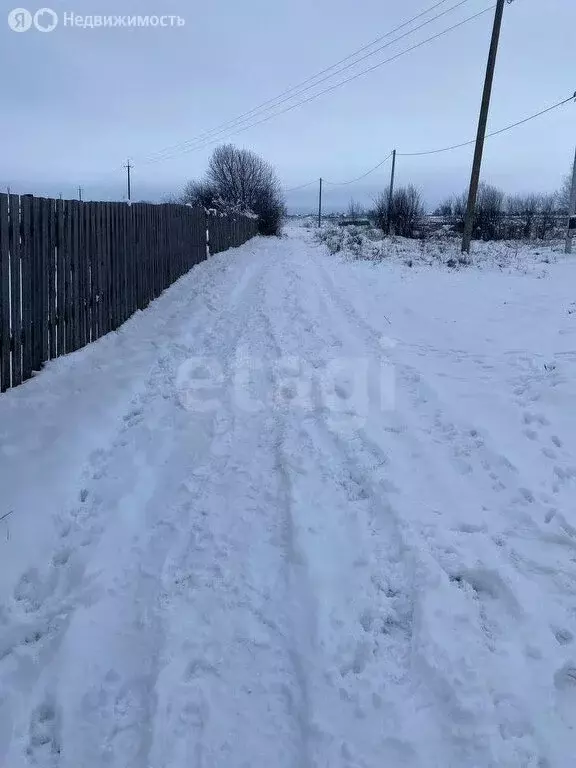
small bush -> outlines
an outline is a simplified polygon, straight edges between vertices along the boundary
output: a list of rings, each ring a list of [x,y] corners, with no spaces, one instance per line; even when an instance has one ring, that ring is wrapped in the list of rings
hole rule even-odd
[[[381,193],[374,201],[374,218],[377,226],[385,232],[409,238],[414,238],[419,234],[425,212],[420,192],[416,187],[411,185],[399,188],[394,192],[391,202],[385,193]]]

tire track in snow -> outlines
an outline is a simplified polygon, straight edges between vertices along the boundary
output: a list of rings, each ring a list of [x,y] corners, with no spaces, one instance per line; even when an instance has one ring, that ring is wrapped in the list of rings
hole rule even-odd
[[[244,766],[261,760],[281,766],[308,766],[307,741],[306,677],[293,636],[289,538],[286,525],[288,499],[282,472],[282,424],[267,411],[238,409],[237,365],[244,366],[246,347],[254,358],[271,359],[277,352],[258,306],[264,272],[252,280],[249,295],[242,296],[242,306],[251,308],[243,320],[235,319],[232,327],[239,329],[228,346],[221,407],[216,416],[217,430],[209,452],[187,482],[196,512],[183,536],[182,545],[170,560],[164,574],[167,615],[180,618],[168,622],[169,642],[159,686],[161,703],[153,752],[153,766],[210,765]],[[221,336],[212,338],[221,348]],[[270,395],[268,380],[263,395]]]
[[[197,321],[196,329],[182,327],[180,341],[172,342],[150,378],[144,397],[137,398],[125,419],[125,426],[109,451],[100,453],[88,468],[79,506],[88,505],[90,514],[78,513],[83,525],[77,529],[63,522],[63,531],[80,556],[74,567],[75,580],[84,590],[94,582],[94,594],[85,606],[80,603],[79,594],[71,593],[65,603],[63,590],[54,590],[54,611],[67,620],[58,626],[58,644],[49,645],[40,634],[33,639],[39,646],[21,660],[24,671],[32,669],[28,659],[35,658],[39,663],[27,686],[13,666],[0,672],[18,677],[20,706],[13,697],[3,700],[14,719],[14,733],[4,747],[12,765],[100,765],[103,758],[109,765],[148,766],[148,754],[157,755],[157,744],[151,740],[152,724],[163,707],[170,706],[171,691],[164,691],[156,681],[166,660],[162,645],[164,614],[157,606],[168,601],[159,590],[162,563],[194,512],[194,495],[186,486],[177,493],[173,512],[164,508],[172,489],[179,488],[179,474],[194,476],[198,458],[220,439],[221,423],[216,419],[214,432],[207,419],[193,420],[181,410],[174,387],[176,366],[191,354],[221,353],[224,338],[233,352],[243,331],[243,321],[254,309],[249,297],[238,296],[236,304],[216,315],[216,323],[206,323],[206,313]],[[129,520],[124,537],[112,517],[112,510],[126,518],[126,505],[142,508],[148,503],[157,503],[159,519],[154,523],[154,514],[139,534],[140,520]],[[51,577],[40,573],[34,589],[22,583],[18,590],[23,605],[35,604],[37,595],[42,622],[48,618],[45,588]],[[110,570],[118,572],[111,586],[102,591],[101,574],[91,563],[108,562],[101,554],[104,539],[111,551],[117,537],[118,566]],[[92,621],[105,627],[97,633],[102,647],[83,647],[82,639]],[[192,696],[184,705],[182,716],[192,726],[200,717]],[[205,430],[204,444],[185,443],[192,424]],[[201,660],[192,664],[185,677],[192,682],[204,668]],[[156,487],[146,480],[147,471],[155,481],[165,481],[157,502],[153,502]],[[166,440],[165,428],[175,430],[181,441],[180,446]],[[16,655],[7,647],[6,657],[12,665]],[[206,299],[210,315],[219,304]],[[70,670],[58,677],[62,661]],[[162,468],[167,462],[176,465],[174,472]],[[250,286],[258,282],[259,273],[253,273]],[[58,692],[70,685],[72,689],[64,696]],[[149,462],[143,452],[143,444],[150,454]],[[136,537],[130,544],[132,523]],[[58,556],[58,564],[66,565],[65,558]],[[83,733],[81,742],[71,734]],[[141,653],[131,653],[131,648],[141,648]],[[79,703],[76,711],[70,702]]]
[[[322,725],[316,746],[317,762],[372,765],[374,760],[389,760],[406,765],[426,765],[425,758],[417,753],[411,743],[414,731],[425,732],[429,743],[446,752],[446,741],[431,715],[432,702],[415,690],[410,654],[416,567],[382,487],[372,481],[373,464],[367,472],[358,461],[367,450],[361,439],[348,440],[330,427],[323,410],[316,408],[302,418],[298,429],[293,423],[289,434],[290,454],[300,459],[291,473],[298,502],[295,507],[296,525],[316,585],[326,585],[343,577],[342,594],[334,595],[330,589],[318,594],[321,666],[331,671],[325,679],[316,681],[313,711],[316,722]],[[278,276],[268,298],[270,321],[277,326],[276,336],[283,340],[285,355],[302,357],[311,369],[317,368],[335,344],[328,343],[327,318],[310,317],[299,301],[299,285],[310,276],[296,273],[302,264],[292,265],[289,248],[284,262],[277,264]],[[322,301],[320,296],[307,296],[306,309]],[[377,461],[382,468],[386,457],[381,449]],[[357,544],[352,550],[357,557],[346,551],[346,543]],[[355,601],[366,607],[355,611]],[[314,488],[315,477],[323,478]],[[330,505],[329,488],[334,496]]]
[[[533,582],[528,592],[519,581],[516,572],[518,561],[515,551],[507,546],[507,538],[514,530],[513,525],[493,542],[484,535],[482,526],[463,526],[460,530],[468,539],[464,547],[459,546],[457,537],[445,537],[447,544],[432,547],[426,530],[422,543],[451,578],[452,583],[462,587],[473,612],[478,611],[478,625],[491,652],[503,655],[506,661],[491,684],[497,692],[493,697],[499,730],[498,739],[491,738],[495,754],[507,755],[510,760],[532,760],[555,753],[559,740],[567,738],[552,711],[543,714],[528,691],[523,692],[523,681],[535,678],[537,687],[551,697],[559,679],[557,644],[569,643],[573,633],[567,627],[572,622],[561,604],[548,609],[550,627],[532,621],[525,627],[530,610],[526,600],[548,602],[551,591],[547,577],[541,580],[542,571],[524,574]],[[487,481],[476,475],[477,496],[485,501],[484,512],[491,508],[505,514],[531,536],[543,541],[543,532],[534,520],[529,507],[537,502],[532,493],[520,484],[514,467],[506,458],[488,448],[477,430],[463,430],[445,419],[443,405],[417,372],[408,366],[397,363],[403,393],[409,394],[412,416],[405,436],[412,436],[426,426],[426,434],[440,436],[433,453],[428,449],[416,451],[432,465],[446,442],[452,447],[454,458],[470,457],[475,467],[486,473]],[[378,350],[378,333],[343,296],[320,264],[323,283],[345,315],[352,316],[372,349]],[[505,504],[495,494],[511,488]],[[524,649],[524,656],[510,655],[504,648],[514,651]],[[481,566],[482,561],[496,565],[496,571]],[[429,530],[437,535],[437,522]],[[559,736],[550,739],[552,731]],[[545,662],[536,665],[534,659]],[[516,688],[516,695],[509,695]],[[534,731],[535,722],[540,726]]]

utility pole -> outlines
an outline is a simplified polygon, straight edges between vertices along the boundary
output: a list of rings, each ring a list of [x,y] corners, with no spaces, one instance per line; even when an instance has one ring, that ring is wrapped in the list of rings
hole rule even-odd
[[[124,166],[127,170],[127,188],[128,200],[130,203],[131,199],[131,169],[135,166],[131,165],[129,158],[125,166]]]
[[[493,81],[505,0],[497,0],[496,10],[488,59],[477,134],[469,192],[462,246],[462,253],[469,253],[472,239],[474,215],[480,178],[482,160]],[[507,0],[510,4],[513,0]]]
[[[396,155],[396,149],[394,149],[392,153],[392,161],[391,174],[388,204],[387,231],[389,237],[392,233],[392,206],[394,190],[395,175]]]
[[[322,219],[322,191],[323,181],[321,177],[319,180],[319,197],[318,220],[318,225],[319,229],[321,227]]]
[[[79,186],[78,189],[78,197],[79,201],[82,201],[82,195],[83,191],[81,186]]]
[[[566,237],[565,254],[572,254],[572,241],[573,237],[576,233],[576,153],[575,155],[573,170],[571,192],[569,206],[569,215],[567,232]]]

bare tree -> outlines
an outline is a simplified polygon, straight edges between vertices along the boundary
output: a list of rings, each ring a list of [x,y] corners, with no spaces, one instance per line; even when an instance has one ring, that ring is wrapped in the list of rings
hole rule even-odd
[[[388,193],[380,192],[374,200],[374,206],[371,212],[372,217],[376,226],[381,230],[386,231],[388,218],[389,198]]]
[[[215,187],[203,181],[191,181],[186,184],[182,194],[179,199],[180,203],[200,206],[206,209],[216,207],[216,200],[218,196]]]
[[[219,203],[229,208],[254,212],[259,216],[259,231],[263,234],[278,234],[285,211],[285,206],[281,186],[272,166],[252,151],[239,149],[230,144],[220,146],[215,150],[209,163],[206,179],[207,183],[216,190]]]
[[[412,185],[408,185],[410,186],[398,188],[393,195],[390,208],[390,219],[393,232],[400,236],[411,238],[415,237],[416,231],[421,224],[425,212],[420,191]]]
[[[348,218],[357,219],[361,217],[365,214],[364,208],[358,202],[353,199],[351,199],[348,206],[347,214]]]
[[[455,221],[456,229],[461,232],[464,230],[465,219],[466,215],[468,200],[468,194],[465,192],[454,197],[452,205],[453,214]]]
[[[540,239],[547,239],[553,233],[556,224],[557,210],[557,199],[555,194],[545,194],[540,197],[539,211],[539,215],[535,232],[535,236]]]
[[[485,240],[494,240],[500,238],[504,211],[504,201],[505,197],[504,192],[496,187],[483,182],[479,188],[476,208],[474,220],[474,228],[476,237]]]
[[[186,185],[182,198],[183,202],[200,205],[206,208],[214,208],[223,212],[252,213],[258,216],[260,233],[266,235],[278,235],[285,212],[285,205],[281,185],[272,166],[256,154],[248,150],[237,148],[230,144],[217,147],[210,160],[206,175],[203,180],[190,182]]]
[[[570,202],[572,181],[572,175],[571,173],[564,178],[561,189],[557,192],[557,204],[559,213],[564,214],[568,214]]]
[[[508,213],[511,218],[509,225],[510,232],[509,236],[529,239],[533,236],[535,223],[540,207],[540,199],[538,195],[534,194],[518,195],[509,198],[507,202]]]
[[[441,217],[452,217],[453,213],[453,199],[449,199],[440,203],[434,211],[434,216]]]

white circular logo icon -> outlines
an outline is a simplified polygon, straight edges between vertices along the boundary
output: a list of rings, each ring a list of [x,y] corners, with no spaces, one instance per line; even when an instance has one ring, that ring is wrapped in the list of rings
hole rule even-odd
[[[28,10],[21,8],[16,8],[9,12],[8,17],[8,24],[11,29],[16,32],[26,32],[31,28],[33,21],[32,15]]]
[[[42,8],[34,14],[34,24],[37,30],[41,32],[50,32],[54,30],[58,23],[58,17],[55,11],[49,8]]]

